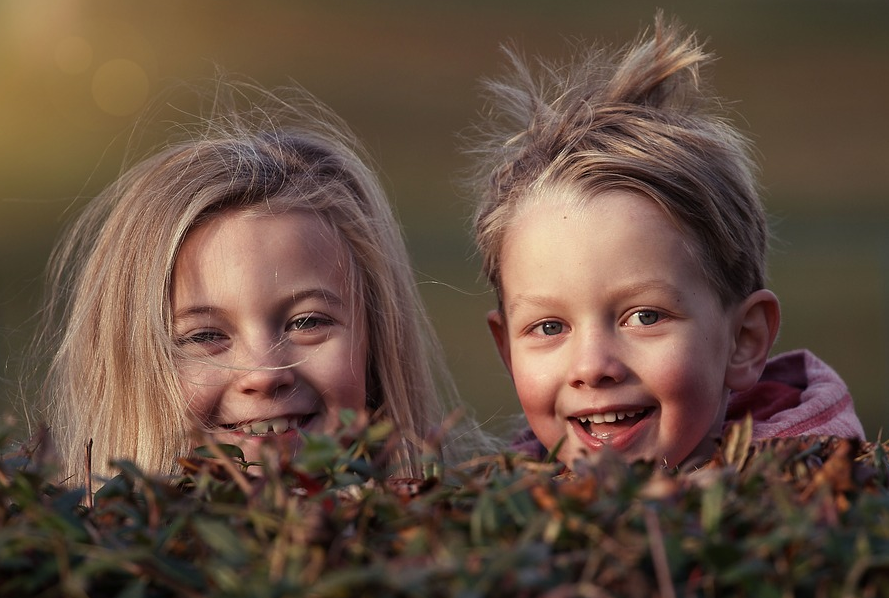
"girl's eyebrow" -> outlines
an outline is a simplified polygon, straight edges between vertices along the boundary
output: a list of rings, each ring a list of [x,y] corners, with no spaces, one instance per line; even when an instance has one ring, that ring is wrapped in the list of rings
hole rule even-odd
[[[309,288],[294,292],[289,296],[281,300],[280,304],[297,304],[305,301],[317,299],[325,302],[328,306],[343,307],[345,303],[338,294],[329,289],[321,288]],[[220,308],[212,305],[193,305],[176,311],[173,315],[173,319],[180,319],[199,316],[206,316],[213,313],[224,314],[226,310]]]
[[[209,306],[198,305],[196,306],[191,306],[174,312],[173,316],[174,320],[179,319],[196,316],[208,315],[215,311],[221,311],[216,308]]]
[[[314,299],[319,299],[325,302],[329,305],[340,307],[344,306],[345,302],[340,298],[338,294],[329,289],[321,288],[311,288],[299,291],[292,294],[291,299],[293,303],[299,303],[303,301]]]

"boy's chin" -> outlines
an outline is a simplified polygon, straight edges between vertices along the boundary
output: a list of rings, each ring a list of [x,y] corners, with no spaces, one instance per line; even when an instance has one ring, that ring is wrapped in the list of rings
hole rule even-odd
[[[632,461],[632,459],[625,456],[619,452],[608,446],[603,446],[593,450],[591,450],[585,447],[581,447],[574,450],[561,450],[557,457],[560,462],[572,471],[580,473],[590,468],[595,466],[603,461],[616,460]]]
[[[628,463],[643,461],[651,462],[668,469],[679,468],[697,468],[702,466],[712,459],[717,446],[715,439],[707,437],[689,454],[671,455],[660,453],[656,451],[644,452],[632,450],[620,451],[609,445],[604,445],[594,450],[584,447],[568,447],[558,453],[558,460],[573,471],[581,471],[599,462],[603,459],[620,459]]]
[[[698,468],[704,465],[713,458],[718,446],[717,437],[713,436],[709,436],[704,438],[694,450],[687,456],[683,459],[679,465],[684,468]]]

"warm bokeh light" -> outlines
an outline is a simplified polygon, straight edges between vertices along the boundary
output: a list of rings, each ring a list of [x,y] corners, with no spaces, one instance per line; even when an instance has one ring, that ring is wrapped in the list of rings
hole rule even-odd
[[[99,108],[114,116],[127,116],[135,113],[143,107],[148,98],[150,85],[148,75],[140,65],[131,60],[123,59],[115,59],[106,62],[96,69],[92,81],[92,95]]]

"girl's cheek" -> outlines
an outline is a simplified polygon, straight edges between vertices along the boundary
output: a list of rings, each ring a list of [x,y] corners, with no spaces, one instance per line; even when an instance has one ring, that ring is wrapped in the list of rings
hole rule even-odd
[[[215,402],[215,397],[221,393],[227,376],[219,368],[215,368],[202,364],[193,364],[180,366],[177,376],[182,393],[188,403],[189,411],[196,415],[208,415],[213,409]]]

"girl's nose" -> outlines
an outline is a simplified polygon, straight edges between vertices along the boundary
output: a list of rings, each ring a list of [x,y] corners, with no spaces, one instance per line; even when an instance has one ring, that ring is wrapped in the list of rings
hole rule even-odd
[[[275,346],[267,346],[263,348],[253,349],[244,361],[239,365],[234,373],[236,388],[239,392],[261,398],[265,397],[272,398],[282,395],[296,383],[296,365],[290,358],[289,352]]]
[[[620,355],[618,340],[612,335],[606,332],[583,332],[574,336],[568,379],[569,385],[575,388],[587,387],[603,387],[620,383],[626,378],[627,369]]]

